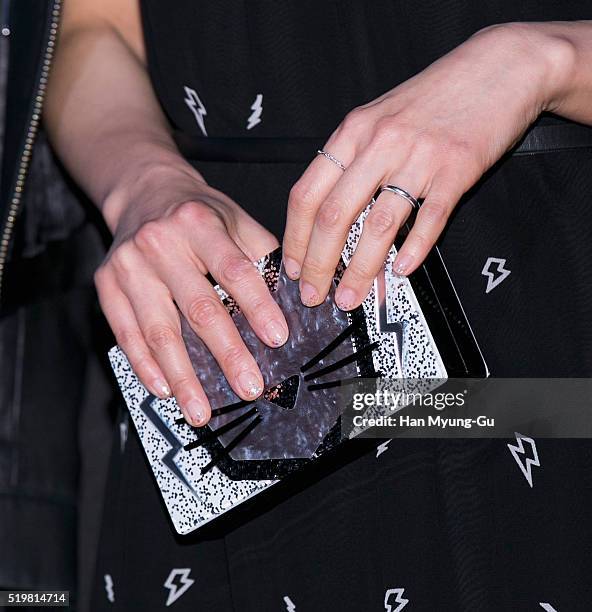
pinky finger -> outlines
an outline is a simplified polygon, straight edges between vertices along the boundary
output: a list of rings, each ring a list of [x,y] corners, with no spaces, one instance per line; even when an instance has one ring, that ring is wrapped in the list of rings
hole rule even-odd
[[[421,265],[435,244],[444,229],[452,211],[464,192],[457,187],[440,187],[435,183],[420,208],[413,226],[398,253],[393,264],[393,269],[396,274],[408,275]]]
[[[153,394],[162,399],[170,397],[171,393],[170,387],[157,363],[152,356],[138,325],[134,312],[127,298],[114,282],[97,280],[97,289],[102,310],[115,336],[116,341],[127,357],[134,371],[144,386]]]

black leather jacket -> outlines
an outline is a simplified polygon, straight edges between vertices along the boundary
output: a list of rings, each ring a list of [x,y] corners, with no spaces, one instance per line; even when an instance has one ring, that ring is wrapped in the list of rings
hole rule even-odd
[[[7,75],[4,137],[0,151],[2,164],[0,183],[0,588],[44,588],[76,590],[76,536],[79,489],[79,417],[85,397],[91,359],[105,349],[94,346],[98,309],[92,287],[92,273],[104,253],[104,245],[84,203],[63,174],[49,149],[41,125],[41,114],[61,10],[61,0],[13,0],[10,10],[9,59]],[[0,8],[6,9],[8,0],[0,0]]]

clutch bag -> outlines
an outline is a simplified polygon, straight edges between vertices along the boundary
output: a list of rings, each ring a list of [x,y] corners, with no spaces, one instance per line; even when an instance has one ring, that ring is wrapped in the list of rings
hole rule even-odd
[[[488,370],[438,250],[434,249],[424,264],[408,278],[392,273],[392,262],[409,226],[403,228],[370,292],[360,307],[350,312],[342,312],[334,303],[334,292],[355,249],[368,208],[352,226],[327,299],[312,309],[301,304],[297,282],[290,280],[283,270],[280,249],[266,255],[256,265],[286,317],[290,332],[288,341],[280,348],[270,348],[256,337],[234,299],[218,286],[214,287],[262,371],[265,383],[264,392],[257,400],[245,401],[235,395],[208,349],[182,317],[182,329],[189,356],[212,407],[212,419],[205,428],[192,428],[184,420],[174,398],[162,400],[150,394],[138,380],[120,347],[114,347],[109,354],[111,364],[175,529],[182,534],[193,531],[312,462],[321,460],[324,454],[351,442],[343,441],[340,428],[343,410],[343,385],[359,378],[386,378],[418,381],[424,392],[452,377],[487,377]]]

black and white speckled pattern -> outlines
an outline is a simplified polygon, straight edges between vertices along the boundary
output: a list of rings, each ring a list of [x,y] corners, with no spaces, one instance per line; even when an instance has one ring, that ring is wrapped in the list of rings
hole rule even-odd
[[[271,480],[237,481],[231,480],[215,467],[202,476],[201,470],[211,459],[210,455],[202,446],[190,452],[179,452],[174,460],[194,489],[195,494],[191,491],[163,464],[162,459],[172,447],[147,418],[140,408],[141,403],[149,394],[134,374],[124,353],[118,347],[114,347],[109,354],[112,366],[159,487],[175,528],[181,534],[189,532],[204,524],[255,494],[275,483]],[[176,424],[175,420],[182,415],[174,399],[162,400],[156,399],[152,405],[160,417],[174,434],[182,445],[191,442],[194,437],[189,426]]]
[[[171,450],[171,445],[139,407],[149,394],[136,377],[121,349],[114,347],[109,354],[112,366],[131,414],[175,528],[180,533],[188,533],[277,482],[275,478],[256,478],[244,479],[230,478],[217,465],[203,474],[201,470],[211,462],[213,456],[205,445],[186,451],[181,448],[172,458],[190,485],[191,489],[163,463],[163,459]],[[364,329],[341,347],[337,353],[338,358],[369,343],[379,342],[378,348],[373,351],[369,367],[365,364],[370,358],[355,362],[334,378],[359,375],[368,375],[376,371],[389,378],[420,378],[425,377],[446,378],[446,371],[408,280],[392,274],[388,265],[385,279],[389,298],[387,314],[388,321],[400,321],[403,325],[403,348],[400,356],[395,334],[380,332],[377,325],[377,314],[373,289],[362,305],[365,321]],[[174,399],[164,400],[155,399],[152,405],[156,413],[178,440],[180,447],[195,440],[195,434],[188,425],[175,423],[181,413]],[[277,251],[262,259],[257,266],[271,288],[275,289],[282,280],[280,273],[280,255]],[[323,331],[323,341],[328,343],[353,317],[340,313],[330,299],[324,306],[332,311],[326,315],[337,324],[327,338]],[[348,263],[361,233],[365,211],[353,226],[343,253],[344,264]],[[314,457],[339,442],[334,428],[319,442],[320,437],[312,446],[317,446]],[[236,458],[248,459],[249,453],[256,452],[261,460],[261,446],[253,443],[256,434],[251,434],[252,440],[238,451]],[[217,291],[232,316],[242,316],[236,302],[217,286]],[[295,373],[291,369],[275,380],[266,381],[271,385],[279,383]],[[314,352],[311,348],[299,356],[298,363]],[[335,420],[333,413],[323,428],[324,433]],[[282,455],[282,449],[272,443],[273,455]],[[233,394],[226,391],[223,402],[232,402]],[[326,325],[318,328],[315,334],[319,338]],[[389,255],[389,262],[393,261],[395,253],[394,246]],[[302,337],[298,345],[305,348],[306,338]],[[291,452],[298,457],[297,444]],[[224,387],[223,381],[218,381],[217,388]],[[271,369],[267,375],[277,378]],[[341,274],[341,267],[336,274],[337,281]],[[258,462],[275,461],[279,459],[268,459]],[[258,342],[252,335],[251,344]],[[320,317],[311,317],[319,323]],[[301,324],[303,331],[308,325]]]

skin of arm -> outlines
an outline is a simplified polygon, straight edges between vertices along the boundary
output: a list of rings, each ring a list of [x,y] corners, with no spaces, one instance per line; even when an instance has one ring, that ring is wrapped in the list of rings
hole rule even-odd
[[[236,298],[258,336],[272,347],[284,343],[288,334],[287,323],[250,263],[276,247],[277,241],[226,196],[210,186],[178,153],[146,72],[139,11],[135,0],[67,1],[47,98],[44,119],[53,144],[71,174],[101,210],[114,235],[113,246],[95,277],[101,305],[118,341],[144,385],[161,398],[173,393],[190,423],[203,426],[209,418],[210,408],[183,346],[176,304],[216,357],[238,396],[251,400],[262,391],[263,382],[258,368],[204,276],[208,272]],[[322,157],[315,159],[291,191],[284,245],[286,272],[300,281],[303,302],[311,306],[323,300],[351,223],[367,203],[376,186],[384,182],[399,184],[426,200],[395,264],[401,273],[409,273],[419,265],[439,235],[458,200],[501,155],[515,143],[541,111],[548,110],[578,121],[592,123],[592,27],[590,22],[506,24],[484,29],[422,72],[367,105],[353,110],[330,138],[326,148],[349,166],[345,174]],[[408,210],[395,198],[369,215],[362,239],[335,297],[344,310],[361,304]]]
[[[406,275],[416,270],[438,239],[459,199],[518,140],[543,110],[583,123],[592,123],[592,21],[569,22],[511,23],[486,27],[418,74],[373,101],[352,111],[328,140],[325,149],[348,167],[345,172],[319,155],[294,186],[289,197],[287,228],[284,238],[284,264],[289,277],[300,280],[302,301],[311,307],[321,302],[325,297],[350,226],[369,201],[379,185],[395,184],[424,201],[413,227],[394,261],[394,272]],[[383,191],[367,218],[360,242],[336,292],[337,305],[346,310],[356,308],[365,298],[399,229],[410,213],[409,203],[393,194]]]
[[[262,341],[273,347],[284,343],[289,333],[285,319],[252,262],[277,247],[277,240],[226,196],[210,186],[178,153],[146,72],[137,3],[131,0],[80,0],[66,2],[61,31],[49,85],[44,119],[51,141],[70,173],[100,209],[114,236],[113,246],[95,276],[100,303],[117,340],[143,383],[153,393],[163,398],[173,393],[190,424],[203,426],[209,419],[210,407],[183,345],[177,306],[214,355],[236,393],[244,399],[255,399],[263,390],[262,374],[205,275],[208,271],[239,302],[241,309]]]

